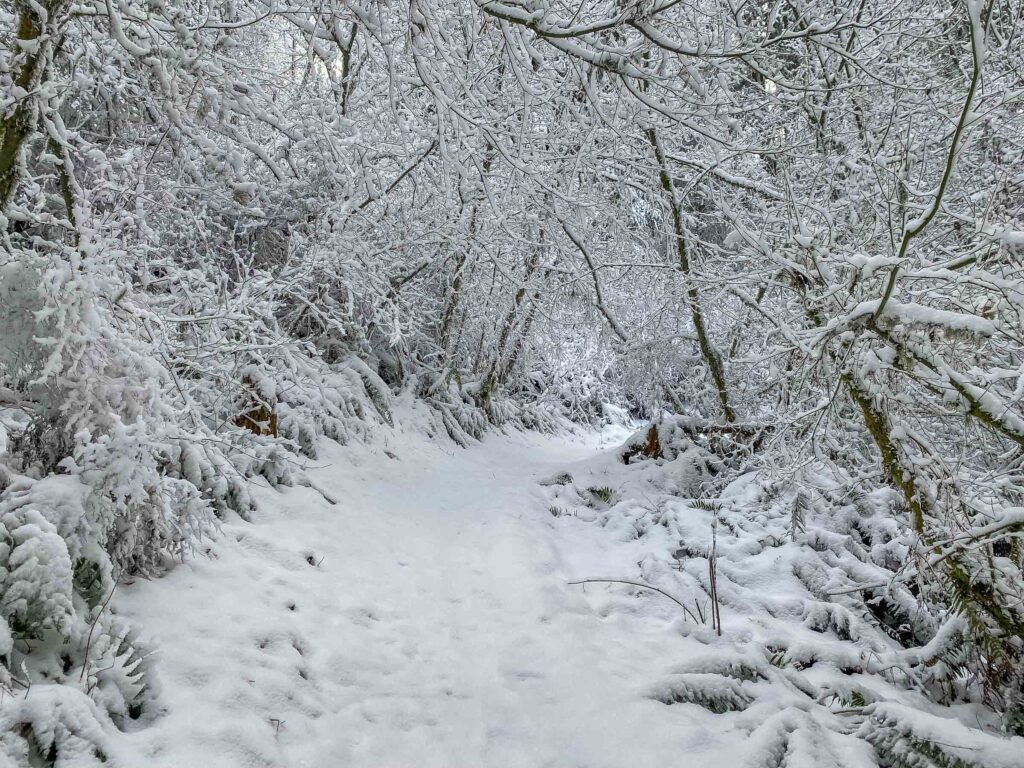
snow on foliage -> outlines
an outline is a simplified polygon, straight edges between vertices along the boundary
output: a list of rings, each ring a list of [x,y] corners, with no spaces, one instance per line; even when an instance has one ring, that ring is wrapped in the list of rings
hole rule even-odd
[[[564,416],[584,422],[675,414],[624,451],[677,466],[677,478],[652,474],[654,486],[695,497],[738,473],[759,471],[756,495],[776,549],[816,553],[793,560],[793,578],[818,599],[800,608],[801,625],[874,644],[861,604],[894,643],[918,642],[917,683],[948,698],[979,697],[1010,731],[1024,733],[1024,520],[1024,337],[1020,14],[1010,5],[982,0],[791,4],[561,2],[327,1],[312,8],[293,0],[232,2],[15,0],[0,7],[0,484],[7,563],[3,598],[16,651],[49,672],[88,653],[77,643],[85,625],[112,639],[99,598],[124,578],[162,574],[223,520],[252,513],[254,483],[301,484],[322,440],[355,441],[392,422],[395,397],[415,396],[432,409],[427,429],[466,447],[492,427],[553,430]],[[671,515],[656,523],[637,499],[603,484],[564,492],[563,503],[627,536],[684,524]],[[729,554],[748,521],[744,505],[726,496],[706,500],[717,521],[711,546]],[[761,604],[734,582],[730,555],[723,555],[719,598]],[[30,684],[8,653],[7,677]],[[744,556],[766,557],[745,537]]]
[[[682,643],[669,652],[680,659],[675,674],[650,690],[650,697],[669,705],[693,704],[722,717],[721,729],[739,728],[762,745],[759,765],[970,766],[1008,766],[1019,761],[1024,738],[1005,736],[1015,723],[995,717],[986,707],[988,682],[969,666],[973,637],[955,606],[901,576],[918,547],[913,529],[892,516],[900,497],[885,488],[866,494],[853,491],[835,469],[819,462],[803,468],[800,484],[777,479],[769,472],[733,467],[698,444],[707,437],[688,417],[666,417],[595,461],[571,466],[556,481],[541,482],[544,501],[564,526],[598,525],[629,547],[627,555],[611,560],[627,570],[591,574],[583,580],[590,589],[657,603],[666,617],[674,615]],[[575,476],[613,488],[611,497],[580,486]],[[644,456],[652,428],[659,434],[658,456]],[[721,623],[721,634],[713,631],[716,602]],[[617,599],[612,610],[630,610],[628,601]]]

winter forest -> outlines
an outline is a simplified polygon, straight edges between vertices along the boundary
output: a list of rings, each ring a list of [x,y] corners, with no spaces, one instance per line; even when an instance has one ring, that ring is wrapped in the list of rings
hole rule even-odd
[[[0,766],[151,768],[666,768],[1024,768],[1024,4],[1019,0],[0,0]]]

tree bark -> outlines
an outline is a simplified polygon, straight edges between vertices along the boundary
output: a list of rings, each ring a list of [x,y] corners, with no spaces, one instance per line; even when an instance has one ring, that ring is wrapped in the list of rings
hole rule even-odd
[[[681,208],[675,192],[675,188],[668,170],[666,159],[654,128],[648,128],[646,132],[646,136],[653,149],[658,165],[660,182],[666,200],[670,208],[674,232],[674,242],[678,261],[701,355],[710,373],[716,390],[722,413],[726,421],[732,423],[737,419],[730,403],[728,388],[722,361],[709,336],[699,293],[691,278],[691,269]]]
[[[37,47],[31,53],[25,52],[14,76],[14,85],[27,94],[20,99],[8,117],[0,119],[0,211],[6,210],[16,190],[19,181],[21,157],[25,147],[37,129],[38,117],[38,96],[33,93],[38,87],[45,73],[48,54],[56,39],[56,31],[66,4],[65,0],[44,0],[42,6],[46,16],[45,22],[33,4],[26,2],[17,2],[18,24],[15,40],[28,43],[37,42]]]

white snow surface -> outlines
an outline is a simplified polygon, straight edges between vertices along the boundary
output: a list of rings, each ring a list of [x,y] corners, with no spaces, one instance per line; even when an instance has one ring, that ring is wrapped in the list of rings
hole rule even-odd
[[[673,638],[665,623],[622,614],[601,618],[569,577],[606,571],[600,538],[573,542],[574,566],[570,568],[560,552],[566,545],[556,521],[537,500],[537,480],[568,462],[595,454],[599,436],[492,435],[468,451],[400,429],[376,446],[325,447],[321,468],[311,473],[319,487],[339,500],[333,507],[308,487],[262,492],[253,521],[225,523],[221,536],[164,579],[137,583],[119,594],[115,609],[133,620],[156,651],[163,710],[126,737],[139,765],[190,768],[197,766],[586,766],[665,765],[711,752],[717,761],[740,746],[691,723],[679,711],[649,698],[650,685],[665,676]]]
[[[988,768],[1018,768],[1024,740],[975,731],[980,711],[970,706],[938,707],[914,690],[883,677],[900,648],[843,605],[821,601],[805,584],[846,586],[843,551],[825,528],[809,528],[795,543],[785,529],[790,515],[771,506],[750,474],[738,478],[722,492],[719,580],[725,632],[719,636],[692,615],[708,611],[703,589],[712,514],[686,498],[701,480],[697,453],[624,466],[617,458],[629,430],[623,425],[574,434],[492,433],[467,449],[456,448],[417,406],[407,404],[394,429],[382,429],[365,444],[323,443],[318,465],[307,469],[314,487],[255,488],[260,507],[250,522],[230,520],[189,559],[165,577],[119,588],[111,608],[137,627],[152,656],[159,687],[154,707],[124,733],[107,727],[104,747],[113,764],[141,768],[543,768],[662,768],[670,765],[757,768],[877,768],[870,741],[890,751],[947,732],[942,750]],[[659,586],[693,607],[689,617],[666,596],[618,584],[569,584],[587,578],[632,579]],[[83,716],[80,702],[67,701],[68,716]]]

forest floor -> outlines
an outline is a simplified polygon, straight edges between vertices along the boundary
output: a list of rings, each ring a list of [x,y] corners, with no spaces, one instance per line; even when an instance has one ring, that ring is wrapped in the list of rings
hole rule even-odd
[[[685,762],[722,766],[737,746],[688,721],[684,712],[651,699],[647,691],[674,657],[670,622],[616,611],[603,617],[573,579],[614,573],[607,531],[572,532],[547,510],[536,481],[623,441],[624,430],[553,437],[532,434],[490,435],[469,450],[398,428],[375,445],[327,446],[311,477],[337,504],[306,487],[262,491],[252,522],[231,521],[189,561],[162,579],[138,582],[118,592],[114,610],[132,619],[155,654],[161,710],[137,723],[122,745],[143,765],[170,768],[261,766],[373,767],[660,766]]]
[[[620,427],[555,435],[493,432],[467,449],[456,448],[425,406],[405,402],[393,428],[378,428],[363,442],[327,443],[308,475],[314,487],[255,488],[260,506],[249,521],[229,520],[184,563],[164,577],[121,587],[111,606],[139,629],[160,687],[149,710],[108,744],[114,764],[138,768],[659,768],[672,765],[747,768],[874,768],[927,752],[937,765],[1019,768],[1024,738],[1002,738],[987,712],[975,704],[938,705],[926,696],[923,685],[898,671],[908,653],[849,592],[849,584],[888,573],[854,555],[863,549],[841,522],[856,512],[851,501],[794,524],[792,498],[770,493],[753,472],[725,479],[712,506],[695,498],[709,480],[708,455],[691,446],[674,458],[624,463],[618,459],[630,430]],[[709,567],[713,561],[722,613],[720,633],[711,626]],[[608,583],[572,584],[585,579],[626,579],[642,587]]]

